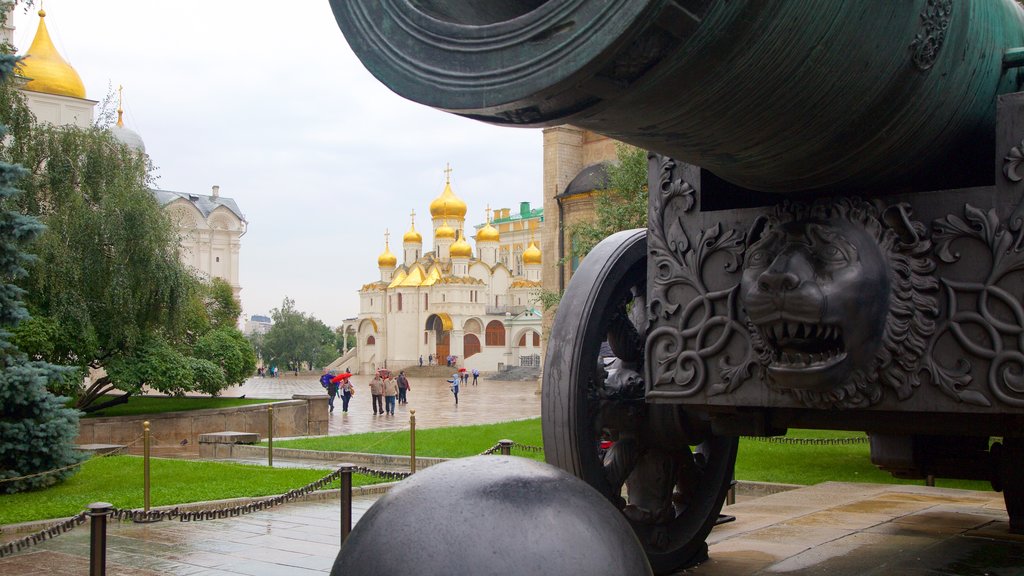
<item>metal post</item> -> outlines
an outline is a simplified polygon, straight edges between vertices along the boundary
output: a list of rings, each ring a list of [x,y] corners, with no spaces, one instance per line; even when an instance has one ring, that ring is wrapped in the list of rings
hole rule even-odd
[[[415,440],[416,430],[415,409],[410,409],[410,473],[416,473],[416,445]]]
[[[504,439],[499,441],[499,446],[500,454],[507,456],[511,455],[511,449],[514,443],[512,440]]]
[[[143,434],[144,446],[144,511],[150,512],[151,497],[150,472],[150,453],[151,445],[150,422],[145,420],[143,424],[144,428]]]
[[[351,532],[352,526],[352,476],[355,466],[350,464],[343,464],[340,468],[341,475],[340,478],[340,534],[341,545],[343,545]]]
[[[273,405],[268,406],[268,466],[273,468],[273,433],[274,435],[273,427],[274,423],[273,418]]]
[[[90,576],[105,576],[106,564],[106,535],[107,519],[112,511],[113,505],[105,502],[97,502],[89,505],[87,514],[90,518]]]

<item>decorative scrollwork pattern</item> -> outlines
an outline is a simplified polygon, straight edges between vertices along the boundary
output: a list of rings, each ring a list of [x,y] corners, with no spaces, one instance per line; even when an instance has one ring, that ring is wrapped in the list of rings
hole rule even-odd
[[[915,66],[921,70],[928,70],[935,64],[939,50],[944,42],[946,33],[952,17],[953,0],[928,0],[925,10],[921,13],[922,31],[916,35],[914,40],[911,44],[912,54],[912,60]]]
[[[933,236],[936,241],[936,254],[941,261],[950,264],[960,261],[962,255],[951,247],[956,241],[975,241],[986,245],[991,255],[991,268],[983,282],[972,282],[942,279],[948,313],[929,346],[927,367],[936,385],[946,394],[961,402],[986,407],[993,405],[990,397],[972,387],[972,363],[961,358],[954,367],[942,366],[934,350],[939,338],[948,335],[970,356],[990,363],[987,378],[988,391],[1002,403],[1016,407],[1024,407],[1024,310],[1018,298],[999,284],[1013,274],[1024,271],[1024,232],[1019,225],[1006,225],[999,220],[994,209],[984,211],[967,204],[962,218],[952,214],[933,222]]]
[[[738,318],[738,285],[722,290],[709,290],[703,276],[704,267],[713,255],[725,255],[725,272],[738,273],[742,261],[743,235],[716,224],[698,232],[685,230],[682,216],[694,209],[695,189],[675,174],[676,162],[669,158],[656,157],[660,163],[660,184],[653,192],[648,248],[653,270],[649,291],[650,299],[648,308],[654,328],[648,334],[645,350],[648,389],[667,387],[680,396],[691,396],[705,389],[709,378],[708,360],[724,352],[734,337],[747,340],[743,357],[734,362],[725,354],[718,361],[717,378],[706,391],[711,395],[728,393],[750,378],[755,363],[750,351],[748,330]]]

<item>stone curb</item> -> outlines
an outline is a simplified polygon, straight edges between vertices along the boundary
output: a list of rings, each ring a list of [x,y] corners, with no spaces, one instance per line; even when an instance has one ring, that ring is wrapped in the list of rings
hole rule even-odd
[[[396,455],[308,450],[274,447],[274,458],[334,462],[341,462],[362,465],[376,465],[409,468],[410,464],[410,456]],[[267,459],[267,447],[254,445],[232,445],[231,450],[232,458],[246,458]],[[446,461],[446,458],[426,457],[416,456],[417,468],[425,468]]]
[[[276,497],[277,495],[236,498],[151,507],[151,510],[163,511],[177,508],[182,511],[198,511],[245,505],[249,503]],[[40,520],[4,525],[0,525],[0,536],[28,533],[39,531],[69,519],[70,518],[53,518],[55,519]],[[353,497],[381,494],[387,493],[397,482],[389,482],[351,488]],[[296,501],[312,501],[335,500],[340,499],[339,489],[328,489],[330,490],[315,491],[297,499]],[[264,510],[273,510],[279,506]]]

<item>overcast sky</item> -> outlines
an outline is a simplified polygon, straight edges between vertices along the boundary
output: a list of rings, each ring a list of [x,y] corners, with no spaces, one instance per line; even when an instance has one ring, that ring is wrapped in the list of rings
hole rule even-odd
[[[125,125],[140,134],[157,169],[157,188],[209,195],[212,184],[221,186],[221,195],[234,198],[248,221],[248,231],[242,238],[240,277],[243,314],[267,314],[289,296],[299,308],[334,326],[358,313],[358,287],[380,277],[375,260],[383,248],[385,227],[392,231],[392,251],[401,258],[401,236],[408,228],[410,211],[415,208],[417,229],[424,233],[424,250],[430,250],[429,202],[443,191],[445,163],[451,162],[453,191],[468,204],[467,226],[484,221],[486,206],[517,208],[521,200],[541,205],[542,140],[540,130],[497,128],[437,111],[403,100],[374,79],[352,54],[333,17],[328,1],[210,0],[145,1],[115,0],[45,0],[47,26],[59,51],[81,75],[89,99],[102,100],[111,88],[124,85]],[[21,53],[29,46],[38,25],[37,8],[15,11],[15,43]]]

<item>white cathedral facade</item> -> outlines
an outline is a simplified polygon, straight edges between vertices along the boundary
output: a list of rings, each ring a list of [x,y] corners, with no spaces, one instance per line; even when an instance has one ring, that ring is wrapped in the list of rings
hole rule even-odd
[[[213,186],[212,193],[208,195],[152,189],[152,193],[178,229],[180,241],[179,254],[183,263],[204,279],[221,278],[231,285],[236,299],[240,294],[239,273],[240,238],[246,232],[247,222],[233,199],[220,196],[218,186]],[[93,114],[96,101],[87,98],[84,85],[76,70],[59,54],[51,39],[46,23],[46,12],[40,8],[36,34],[17,71],[26,102],[38,122],[87,128],[93,124]],[[137,153],[145,154],[145,147],[140,135],[124,126],[119,90],[118,120],[111,130],[114,137]],[[13,5],[8,10],[1,37],[11,44],[13,37]]]
[[[514,366],[540,366],[541,314],[538,303],[541,277],[541,253],[535,242],[530,243],[510,267],[501,255],[510,251],[499,230],[488,222],[477,231],[474,251],[465,234],[467,205],[453,193],[448,179],[442,194],[430,203],[432,244],[425,247],[422,235],[415,228],[415,211],[409,229],[402,238],[401,259],[392,252],[387,235],[383,252],[378,258],[380,278],[360,288],[360,312],[352,324],[357,337],[356,353],[346,368],[365,373],[381,368],[401,369],[434,359],[434,363],[443,365],[449,356],[453,356],[458,367],[491,371]]]

